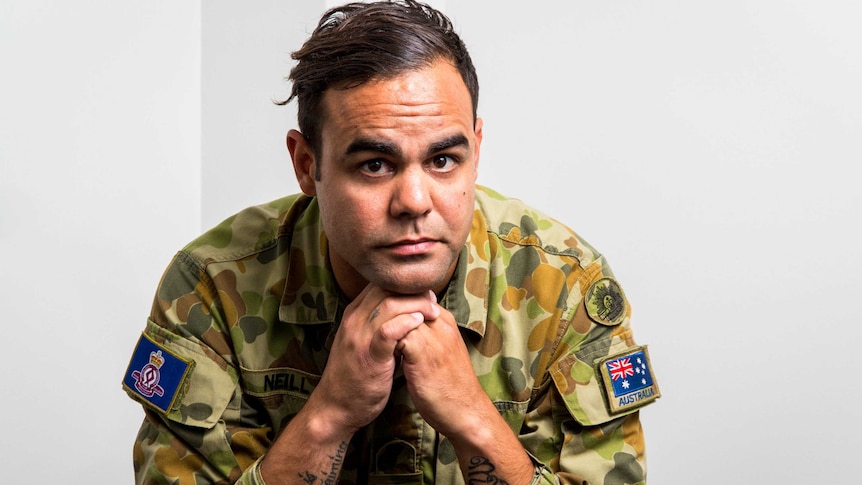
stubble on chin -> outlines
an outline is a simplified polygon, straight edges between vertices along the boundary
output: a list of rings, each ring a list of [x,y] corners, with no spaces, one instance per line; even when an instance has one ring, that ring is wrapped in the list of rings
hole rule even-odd
[[[396,294],[413,295],[430,291],[438,292],[447,286],[453,276],[458,258],[457,254],[446,264],[442,263],[433,267],[412,264],[407,262],[401,264],[395,263],[395,268],[388,272],[381,273],[378,268],[369,268],[366,279],[385,290]]]

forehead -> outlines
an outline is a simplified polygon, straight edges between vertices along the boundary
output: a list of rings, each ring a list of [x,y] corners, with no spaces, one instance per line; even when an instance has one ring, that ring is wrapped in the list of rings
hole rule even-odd
[[[473,125],[472,101],[468,90],[459,73],[450,62],[438,61],[426,67],[402,73],[392,78],[374,79],[355,87],[347,89],[329,89],[323,96],[324,117],[322,135],[323,141],[348,143],[353,137],[369,135],[387,137],[408,135],[415,136],[430,132],[471,130]]]

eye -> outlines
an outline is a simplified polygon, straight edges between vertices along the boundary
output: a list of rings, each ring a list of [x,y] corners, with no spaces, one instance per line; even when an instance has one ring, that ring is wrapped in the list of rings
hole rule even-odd
[[[455,169],[457,165],[457,161],[452,157],[448,155],[438,155],[433,157],[430,161],[430,167],[432,171],[439,172],[449,172]]]
[[[380,159],[373,159],[361,163],[359,167],[360,171],[368,175],[379,175],[384,174],[388,172],[388,164],[384,160]]]

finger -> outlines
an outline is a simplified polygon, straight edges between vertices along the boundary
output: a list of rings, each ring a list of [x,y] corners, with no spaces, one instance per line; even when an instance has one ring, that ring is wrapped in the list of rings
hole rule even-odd
[[[429,313],[425,314],[426,320],[431,321],[436,319],[440,317],[441,311],[441,307],[437,304],[438,302],[436,295],[433,291],[429,290],[428,295],[430,304]]]
[[[354,315],[358,318],[358,323],[373,320],[370,316],[385,298],[387,294],[377,286],[369,284],[355,297],[345,309],[345,317]],[[353,319],[345,318],[342,322],[346,327]]]
[[[437,303],[437,299],[435,293],[429,289],[427,292],[412,296],[406,297],[418,304],[415,310],[422,314],[424,321],[431,321],[437,319],[441,313],[441,308]]]
[[[424,323],[424,315],[420,312],[399,315],[383,324],[373,337],[369,349],[370,354],[373,360],[382,361],[394,357],[396,347],[401,339]]]
[[[421,312],[415,312],[410,314],[402,315],[387,322],[380,327],[380,335],[386,340],[399,340],[405,337],[408,333],[421,325],[425,322],[425,318]]]
[[[409,332],[399,340],[397,350],[412,362],[415,362],[429,352],[443,352],[447,353],[464,346],[463,338],[459,327],[453,315],[443,307],[437,306],[439,311],[439,317],[433,320],[426,320],[424,325]]]
[[[396,350],[402,357],[404,362],[415,363],[421,360],[429,350],[429,339],[433,339],[433,331],[431,326],[427,325],[421,325],[409,333],[397,342]]]
[[[439,317],[441,313],[441,309],[433,297],[433,292],[429,292],[416,295],[397,295],[389,293],[382,293],[378,305],[368,311],[368,321],[379,325],[392,319],[399,315],[416,313],[420,314],[423,321],[428,321],[433,320]],[[368,301],[372,301],[376,298],[370,294]],[[363,302],[363,308],[367,303]]]

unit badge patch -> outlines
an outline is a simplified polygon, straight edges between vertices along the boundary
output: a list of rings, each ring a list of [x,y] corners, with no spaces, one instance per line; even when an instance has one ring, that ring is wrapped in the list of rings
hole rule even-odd
[[[145,335],[142,335],[132,357],[123,382],[126,389],[137,394],[153,405],[165,412],[171,409],[183,381],[191,367],[191,362],[181,358],[164,347],[158,344]]]
[[[621,323],[627,314],[627,305],[625,297],[619,284],[613,278],[602,278],[591,285],[585,296],[585,304],[589,317],[596,322],[605,325],[613,326]]]
[[[618,414],[641,407],[659,398],[660,391],[653,375],[646,345],[629,349],[624,352],[599,361],[598,369],[604,384],[610,414]]]

